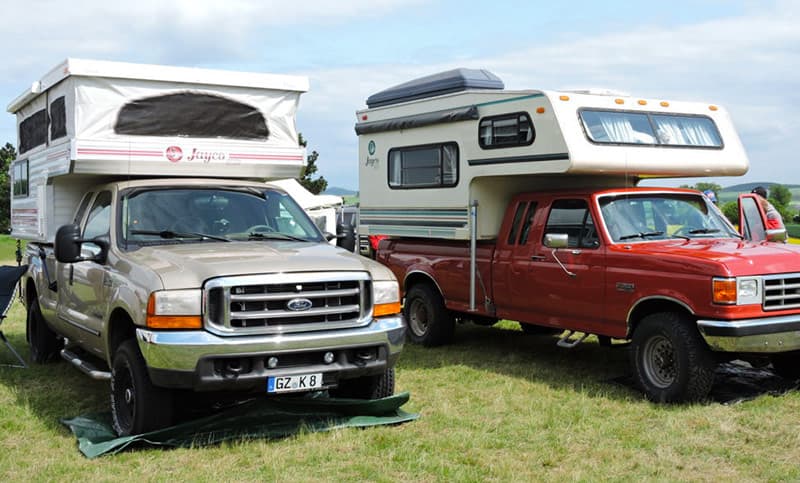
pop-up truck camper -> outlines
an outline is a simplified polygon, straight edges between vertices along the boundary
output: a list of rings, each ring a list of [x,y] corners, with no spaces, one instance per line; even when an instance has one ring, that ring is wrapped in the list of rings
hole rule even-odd
[[[19,156],[12,166],[12,237],[28,241],[25,256],[29,269],[22,282],[31,357],[36,362],[47,362],[59,355],[93,378],[110,380],[113,425],[121,436],[169,426],[179,408],[173,403],[176,391],[270,394],[328,389],[336,395],[364,398],[382,397],[394,391],[394,367],[405,337],[397,283],[392,273],[376,263],[329,245],[321,232],[285,190],[264,180],[298,177],[305,160],[295,126],[295,111],[309,81],[302,77],[69,59],[42,77],[7,107],[18,118]]]
[[[800,371],[800,247],[775,242],[785,239],[785,231],[767,230],[763,208],[753,194],[740,197],[741,229],[739,233],[704,194],[686,189],[636,187],[642,179],[708,176],[736,176],[747,172],[749,161],[728,113],[717,104],[634,97],[588,91],[507,90],[499,78],[484,70],[459,69],[407,82],[368,97],[367,108],[357,112],[356,132],[359,138],[360,236],[389,235],[380,244],[375,258],[389,267],[400,281],[410,340],[431,346],[450,342],[456,322],[492,324],[499,319],[518,320],[524,333],[559,333],[558,346],[572,348],[593,334],[606,346],[616,339],[631,341],[631,365],[636,381],[649,398],[659,401],[702,400],[710,390],[717,361],[736,358],[771,362],[776,372],[796,378]]]

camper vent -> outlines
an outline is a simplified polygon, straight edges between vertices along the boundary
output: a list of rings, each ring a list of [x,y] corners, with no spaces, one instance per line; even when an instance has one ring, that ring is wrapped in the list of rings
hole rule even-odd
[[[418,99],[428,98],[449,93],[458,92],[470,89],[487,89],[500,90],[504,89],[504,84],[500,78],[486,70],[460,68],[423,77],[386,89],[370,96],[366,101],[368,108],[372,108],[391,105]]]
[[[778,310],[791,309],[800,307],[800,274],[796,273],[777,276],[764,277],[764,295],[763,310]]]
[[[234,277],[216,279],[208,283],[205,290],[206,320],[207,327],[213,332],[225,335],[273,334],[356,327],[368,324],[371,311],[371,285],[367,274],[358,272],[339,272],[335,273],[314,273]]]

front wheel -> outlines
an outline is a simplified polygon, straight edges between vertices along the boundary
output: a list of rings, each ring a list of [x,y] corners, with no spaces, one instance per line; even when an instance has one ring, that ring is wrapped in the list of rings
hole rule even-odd
[[[30,348],[30,357],[33,362],[41,364],[54,360],[56,355],[61,349],[63,344],[54,331],[49,327],[41,314],[40,308],[37,300],[32,300],[28,306],[26,323],[27,337]]]
[[[363,399],[378,399],[390,396],[394,394],[395,384],[395,369],[393,367],[388,369],[382,374],[342,380],[337,388],[331,390],[331,394],[336,397]]]
[[[637,382],[648,398],[657,402],[685,402],[702,400],[707,396],[712,386],[716,364],[711,352],[688,317],[679,313],[667,312],[652,314],[644,318],[634,333],[631,346],[631,365]]]
[[[429,284],[419,284],[414,286],[407,292],[404,308],[404,313],[408,326],[408,338],[412,342],[426,346],[437,346],[449,343],[452,339],[454,331],[454,318],[445,306],[442,298],[437,289]]]
[[[112,367],[111,388],[111,405],[113,426],[118,435],[123,436],[139,434],[170,426],[173,420],[173,402],[172,393],[167,390],[154,386],[150,380],[145,362],[134,339],[129,339],[121,344],[114,356]]]

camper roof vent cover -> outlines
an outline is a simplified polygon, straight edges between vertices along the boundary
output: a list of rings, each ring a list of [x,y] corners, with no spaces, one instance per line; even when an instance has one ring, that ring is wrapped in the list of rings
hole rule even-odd
[[[368,108],[379,107],[461,91],[469,89],[491,89],[500,90],[504,89],[504,84],[501,79],[487,70],[460,68],[419,78],[384,90],[370,96],[366,102]]]

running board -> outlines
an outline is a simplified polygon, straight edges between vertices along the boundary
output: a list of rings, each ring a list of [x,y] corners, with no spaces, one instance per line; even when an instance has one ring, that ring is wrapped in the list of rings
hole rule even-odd
[[[111,372],[99,370],[89,362],[81,359],[78,355],[66,348],[60,351],[60,354],[63,359],[70,363],[86,375],[93,379],[103,381],[109,381],[111,378]]]
[[[557,341],[557,346],[562,348],[571,349],[575,347],[586,339],[590,335],[589,333],[585,333],[580,337],[576,339],[570,339],[577,331],[570,330],[563,336]]]

